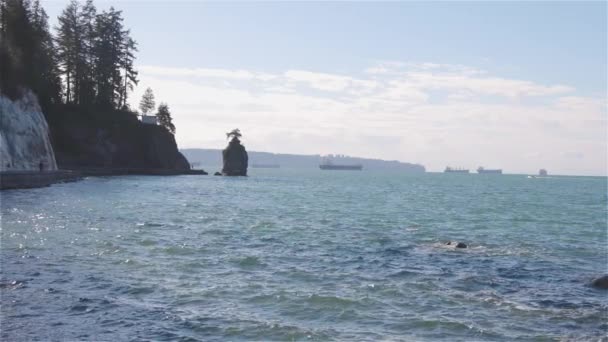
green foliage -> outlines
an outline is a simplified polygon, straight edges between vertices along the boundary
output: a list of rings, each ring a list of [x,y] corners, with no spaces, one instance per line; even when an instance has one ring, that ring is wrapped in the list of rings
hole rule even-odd
[[[119,67],[122,52],[124,35],[122,22],[121,11],[117,11],[112,7],[107,11],[105,11],[98,15],[96,21],[96,39],[93,46],[95,57],[95,78],[97,89],[96,104],[104,108],[118,108],[120,97],[120,90],[123,82]]]
[[[124,29],[122,13],[112,7],[107,11],[98,14],[92,0],[88,0],[82,7],[76,0],[72,0],[59,17],[59,25],[56,29],[56,40],[58,47],[59,64],[65,85],[65,103],[94,104],[108,109],[125,108],[127,104],[128,93],[138,81],[137,72],[134,68],[135,53],[137,49],[137,44],[130,36],[130,31]]]
[[[124,31],[125,36],[123,39],[123,43],[120,61],[120,66],[124,73],[123,78],[124,82],[120,90],[120,96],[119,103],[123,109],[127,107],[128,91],[133,89],[138,82],[137,75],[138,77],[138,72],[134,68],[134,52],[138,51],[137,48],[137,43],[133,39],[128,36],[129,31]]]
[[[106,113],[107,117],[117,121],[119,116],[129,112],[128,123],[140,124],[127,105],[128,94],[138,82],[138,73],[134,67],[137,44],[123,24],[122,12],[113,8],[98,14],[92,0],[88,0],[84,3],[72,0],[60,14],[54,38],[49,31],[47,15],[37,0],[0,0],[0,92],[12,98],[20,97],[22,89],[29,88],[37,95],[47,114],[47,119],[53,116],[61,116],[61,110],[70,110],[73,114],[79,107],[83,113],[90,113],[82,116],[95,123],[107,123],[105,119],[99,122],[101,113]],[[160,124],[174,134],[175,130],[167,104],[162,103],[158,108],[158,119]],[[143,114],[152,113],[156,107],[152,90],[148,87],[141,101],[140,108]]]
[[[143,115],[147,115],[149,113],[155,108],[155,104],[154,95],[152,89],[148,87],[143,95],[139,106],[140,110]]]
[[[232,139],[237,139],[243,136],[238,128],[237,129],[233,129],[232,131],[226,133],[227,139],[230,139],[232,136]]]
[[[130,36],[130,31],[124,29],[122,13],[113,8],[98,14],[92,0],[88,0],[83,4],[72,0],[59,16],[55,39],[50,33],[48,27],[48,17],[38,0],[0,0],[0,92],[15,98],[19,96],[21,88],[28,88],[34,91],[43,105],[61,102],[88,105],[95,105],[107,109],[125,108],[129,92],[138,81],[134,63],[137,44]]]
[[[175,127],[172,122],[171,114],[168,105],[165,103],[161,103],[158,107],[158,111],[156,115],[158,120],[159,124],[164,127],[170,132],[175,135]]]
[[[2,93],[14,98],[20,96],[21,88],[28,88],[36,93],[43,107],[59,102],[61,86],[58,74],[54,44],[48,29],[48,17],[38,0],[0,0],[0,89]]]
[[[78,99],[79,88],[76,84],[82,76],[77,71],[77,67],[83,54],[83,40],[81,36],[81,31],[79,25],[79,7],[78,2],[72,0],[58,18],[59,25],[56,29],[57,56],[61,74],[65,76],[65,103],[75,103],[74,98]]]

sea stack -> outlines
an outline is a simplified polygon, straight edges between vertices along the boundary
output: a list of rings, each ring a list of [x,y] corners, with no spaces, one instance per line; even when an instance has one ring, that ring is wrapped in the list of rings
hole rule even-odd
[[[248,160],[248,155],[244,147],[241,143],[239,139],[242,135],[239,129],[235,129],[230,132],[226,133],[227,137],[230,141],[227,147],[222,151],[223,159],[222,175],[227,176],[247,176]]]

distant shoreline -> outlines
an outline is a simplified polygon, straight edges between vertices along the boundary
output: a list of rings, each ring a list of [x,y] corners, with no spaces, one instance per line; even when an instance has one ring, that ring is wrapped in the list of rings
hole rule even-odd
[[[322,161],[322,155],[315,155],[291,154],[253,151],[248,151],[250,165],[280,165],[281,168],[313,168],[318,169]],[[395,160],[387,160],[355,157],[343,155],[332,155],[330,157],[335,164],[358,165],[362,165],[364,170],[393,170],[414,173],[423,173],[427,170],[424,165],[413,163],[403,162]],[[190,162],[199,165],[222,165],[221,150],[217,149],[191,148],[180,149],[180,151]]]

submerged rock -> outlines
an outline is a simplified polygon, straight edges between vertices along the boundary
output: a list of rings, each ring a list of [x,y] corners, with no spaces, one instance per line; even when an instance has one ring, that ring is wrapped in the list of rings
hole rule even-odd
[[[247,176],[248,160],[248,156],[244,146],[241,144],[239,139],[235,136],[230,142],[228,146],[223,150],[223,165],[222,174],[228,176]]]
[[[468,247],[465,243],[461,242],[453,241],[448,241],[445,245],[454,246],[454,248],[468,248]]]
[[[604,276],[598,278],[592,281],[591,285],[596,288],[603,289],[608,289],[608,275],[604,275]]]

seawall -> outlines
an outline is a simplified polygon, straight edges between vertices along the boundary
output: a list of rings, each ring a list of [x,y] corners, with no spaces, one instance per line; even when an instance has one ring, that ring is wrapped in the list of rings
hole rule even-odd
[[[0,172],[0,190],[13,189],[21,189],[45,187],[55,183],[68,182],[80,180],[82,176],[79,172],[64,170],[54,170],[52,171],[8,171]]]

